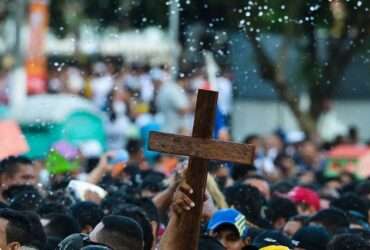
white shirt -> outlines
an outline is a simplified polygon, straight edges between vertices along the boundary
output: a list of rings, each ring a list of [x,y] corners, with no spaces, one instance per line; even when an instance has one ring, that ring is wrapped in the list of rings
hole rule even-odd
[[[230,80],[224,77],[218,77],[216,81],[217,90],[219,91],[218,104],[218,106],[220,110],[223,115],[227,115],[230,114],[232,107],[233,93],[232,88],[232,84]]]
[[[104,107],[106,100],[107,96],[112,89],[114,84],[113,78],[109,75],[106,75],[92,79],[91,84],[92,84],[93,96],[93,100],[97,107],[102,108]]]
[[[145,102],[149,102],[153,99],[154,93],[154,86],[149,75],[145,74],[144,74],[142,75],[141,75],[139,79],[140,79],[141,95],[141,99]]]
[[[107,117],[107,120],[105,124],[105,128],[107,139],[107,144],[109,149],[112,150],[118,150],[124,148],[127,142],[128,138],[129,135],[132,129],[132,125],[130,120],[125,116],[118,116],[116,120],[114,121],[110,121]]]
[[[165,132],[172,133],[177,133],[181,129],[185,127],[184,116],[179,114],[179,111],[188,107],[189,102],[185,93],[182,87],[175,83],[170,81],[162,84],[160,88],[157,96],[156,103],[159,112],[163,114],[164,120],[164,124],[161,126]]]

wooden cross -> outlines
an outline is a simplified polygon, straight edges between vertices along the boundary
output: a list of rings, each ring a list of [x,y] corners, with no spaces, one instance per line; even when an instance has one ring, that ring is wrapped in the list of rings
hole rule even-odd
[[[192,188],[194,192],[191,198],[196,205],[193,209],[182,214],[179,219],[179,236],[176,240],[177,245],[173,250],[193,250],[197,249],[200,229],[203,199],[205,191],[207,178],[207,169],[209,160],[216,160],[227,161],[244,164],[252,164],[254,157],[254,146],[250,145],[219,141],[211,139],[213,130],[217,103],[218,93],[214,91],[202,90],[198,90],[194,123],[193,128],[192,137],[188,136],[176,135],[157,132],[151,132],[149,140],[149,149],[155,151],[165,153],[190,156],[188,167],[185,172],[185,180]]]

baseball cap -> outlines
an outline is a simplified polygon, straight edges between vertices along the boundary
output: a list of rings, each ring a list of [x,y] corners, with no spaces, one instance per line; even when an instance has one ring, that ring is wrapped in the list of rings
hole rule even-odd
[[[72,234],[60,242],[57,247],[56,250],[72,250],[91,249],[112,250],[111,248],[103,244],[92,242],[90,240],[87,234]]]
[[[289,250],[289,248],[285,246],[277,245],[273,245],[265,247],[258,249],[261,250]]]
[[[319,226],[306,226],[299,229],[293,237],[293,242],[296,246],[297,247],[303,248],[307,250],[310,250],[325,249],[327,244],[330,240],[330,236],[328,232],[323,227]]]
[[[219,226],[227,224],[233,225],[237,230],[241,238],[242,237],[246,237],[248,230],[246,222],[245,216],[237,210],[235,209],[230,208],[226,209],[221,209],[219,210],[215,213],[214,214],[209,221],[207,229],[210,231],[212,231],[216,230]]]
[[[314,207],[317,211],[320,210],[320,198],[318,194],[314,191],[308,188],[302,187],[299,186],[292,189],[288,194],[288,198],[292,201],[297,204],[301,203],[305,203],[306,204]]]
[[[276,230],[266,230],[259,234],[253,241],[252,245],[258,248],[258,249],[262,249],[267,250],[265,249],[271,250],[275,248],[271,248],[273,246],[278,247],[284,246],[290,248],[294,248],[294,246],[291,240],[286,236],[280,232]],[[267,247],[271,247],[269,248],[265,248]]]

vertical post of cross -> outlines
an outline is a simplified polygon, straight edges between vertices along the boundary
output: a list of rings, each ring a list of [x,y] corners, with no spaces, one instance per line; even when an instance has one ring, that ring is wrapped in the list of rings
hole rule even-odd
[[[180,218],[179,217],[181,234],[183,237],[178,239],[178,245],[175,250],[190,250],[197,249],[200,231],[200,226],[202,210],[207,178],[207,169],[209,160],[195,157],[190,157],[189,164],[185,174],[185,181],[193,188],[194,192],[191,198],[195,202],[196,206],[191,210],[182,214]],[[192,136],[200,138],[208,139],[212,137],[217,104],[218,93],[213,91],[199,90],[197,99],[194,123]]]

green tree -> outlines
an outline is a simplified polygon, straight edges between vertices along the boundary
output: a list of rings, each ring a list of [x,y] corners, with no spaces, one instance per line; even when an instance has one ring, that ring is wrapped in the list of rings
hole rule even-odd
[[[286,0],[262,0],[258,1],[249,1],[249,12],[247,20],[251,22],[252,29],[246,27],[245,31],[253,47],[262,77],[270,82],[280,97],[289,107],[295,116],[301,128],[305,131],[311,133],[315,132],[315,125],[324,108],[325,101],[334,97],[334,92],[338,86],[348,66],[356,53],[365,52],[363,48],[369,47],[370,25],[370,15],[369,11],[370,3],[366,1],[336,0],[310,0],[306,1]],[[284,73],[286,65],[283,56],[279,59],[274,61],[269,57],[261,43],[259,42],[257,29],[264,31],[276,32],[283,36],[287,44],[293,42],[300,44],[300,52],[298,64],[300,64],[300,73],[302,81],[305,85],[311,101],[311,106],[308,112],[300,111],[298,103],[298,97],[291,87],[292,83]],[[320,55],[318,49],[320,33],[324,34],[324,55]],[[280,50],[285,50],[283,45]]]
[[[369,53],[370,43],[370,1],[348,0],[233,0],[226,1],[220,0],[200,1],[193,1],[188,11],[184,11],[187,16],[184,23],[199,22],[208,23],[213,21],[213,30],[218,28],[232,31],[242,27],[252,46],[261,77],[269,82],[282,101],[286,103],[296,118],[302,130],[312,134],[316,129],[316,124],[324,109],[325,101],[332,98],[348,66],[357,53]],[[290,71],[286,69],[287,48],[293,44],[297,45],[299,54],[297,63],[300,70],[296,74],[300,75],[300,79],[308,93],[311,103],[310,109],[306,111],[300,110],[298,102],[299,94],[294,89],[294,85],[285,73]],[[274,33],[283,37],[284,43],[279,49],[279,59],[274,59],[269,56],[261,42],[261,34]],[[319,51],[318,44],[324,44],[324,48]],[[324,39],[324,42],[319,43],[319,39]]]

